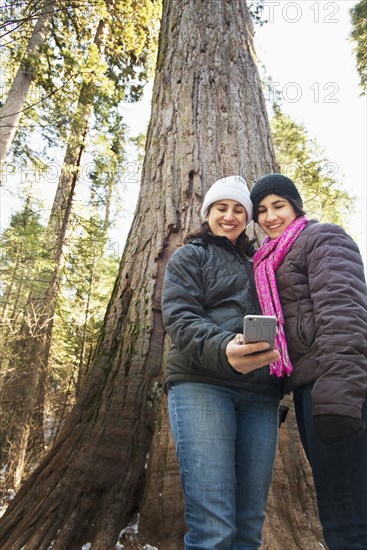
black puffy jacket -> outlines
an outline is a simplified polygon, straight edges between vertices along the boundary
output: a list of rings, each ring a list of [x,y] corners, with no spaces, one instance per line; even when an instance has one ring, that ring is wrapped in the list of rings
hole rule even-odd
[[[357,245],[340,226],[328,223],[319,223],[311,219],[299,236],[276,273],[277,286],[285,320],[285,330],[290,358],[294,366],[294,371],[290,377],[285,380],[285,392],[304,385],[314,383],[312,392],[313,416],[333,415],[360,419],[361,410],[366,398],[367,378],[367,300],[365,280],[362,261]]]
[[[165,327],[173,343],[168,359],[166,382],[185,381],[194,381],[219,385],[241,391],[247,391],[271,394],[280,394],[282,381],[269,374],[269,367],[264,367],[247,374],[237,373],[228,362],[225,351],[228,342],[238,333],[243,333],[243,315],[261,313],[256,294],[251,262],[240,257],[229,240],[225,237],[210,236],[207,243],[198,238],[174,252],[168,263],[165,276],[162,299],[162,312]]]

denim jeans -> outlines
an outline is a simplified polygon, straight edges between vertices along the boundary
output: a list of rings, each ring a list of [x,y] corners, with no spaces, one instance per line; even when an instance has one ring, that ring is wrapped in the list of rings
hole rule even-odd
[[[188,530],[184,538],[186,550],[256,550],[261,544],[261,533],[265,515],[264,510],[271,481],[277,441],[279,397],[250,393],[241,393],[220,386],[191,382],[179,382],[172,385],[168,393],[170,421],[180,466],[180,475],[185,497],[185,517]]]
[[[317,496],[319,513],[325,540],[330,550],[367,550],[367,431],[349,439],[329,445],[322,443],[318,438],[315,431],[312,413],[312,401],[311,397],[312,385],[308,385],[294,390],[294,396],[295,408],[298,426],[304,449],[312,469]],[[363,418],[367,425],[367,406],[365,401],[363,409]]]

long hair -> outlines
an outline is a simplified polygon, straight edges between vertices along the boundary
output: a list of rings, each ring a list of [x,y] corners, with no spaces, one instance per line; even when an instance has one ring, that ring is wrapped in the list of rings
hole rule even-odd
[[[304,212],[302,200],[298,199],[291,198],[291,197],[286,196],[283,198],[286,198],[293,208],[295,212],[297,218],[298,218],[305,215],[305,210]]]
[[[254,240],[250,240],[246,233],[245,228],[238,238],[234,246],[234,247],[238,254],[244,258],[249,258],[253,256],[255,251],[253,244]],[[195,229],[187,234],[184,238],[183,242],[186,244],[193,240],[198,238],[202,239],[205,243],[209,242],[214,236],[211,232],[208,224],[205,220],[199,228]]]

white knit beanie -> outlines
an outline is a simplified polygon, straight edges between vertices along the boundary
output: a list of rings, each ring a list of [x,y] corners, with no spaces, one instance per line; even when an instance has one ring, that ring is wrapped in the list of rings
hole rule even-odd
[[[222,199],[229,199],[237,201],[245,208],[247,215],[247,219],[246,226],[252,221],[253,207],[250,197],[250,194],[245,180],[237,175],[223,178],[217,181],[213,184],[205,195],[201,211],[201,216],[205,221],[209,209],[212,204]]]

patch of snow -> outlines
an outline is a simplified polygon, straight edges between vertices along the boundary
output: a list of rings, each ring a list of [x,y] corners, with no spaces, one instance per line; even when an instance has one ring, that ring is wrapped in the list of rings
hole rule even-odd
[[[115,546],[115,550],[121,550],[124,548],[124,544],[122,543],[122,539],[129,540],[129,537],[132,537],[138,533],[138,528],[139,524],[140,514],[136,514],[133,521],[125,528],[121,531],[119,535],[118,540]]]
[[[47,550],[51,550],[54,546],[55,542],[55,540],[51,542]],[[59,528],[56,534],[58,535],[60,533],[60,529]]]
[[[81,549],[82,550],[90,550],[92,545],[90,544],[92,543],[87,543],[83,545]]]
[[[159,550],[155,547],[151,546],[148,544],[144,546],[143,549],[144,550]]]
[[[4,514],[7,508],[10,501],[14,498],[15,494],[16,494],[14,490],[8,490],[4,495],[2,499],[0,499],[0,517]],[[1,478],[0,480],[1,482]]]
[[[119,536],[119,538],[122,536],[132,534],[136,534],[138,533],[138,529],[140,516],[138,513],[135,522],[130,523],[127,527],[122,530]]]

